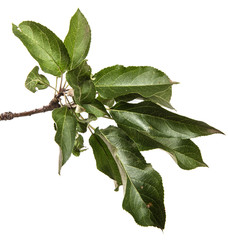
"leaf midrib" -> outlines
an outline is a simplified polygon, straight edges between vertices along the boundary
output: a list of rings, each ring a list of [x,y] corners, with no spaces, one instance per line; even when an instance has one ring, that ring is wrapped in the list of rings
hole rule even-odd
[[[32,83],[33,82],[39,82],[43,84],[48,85],[48,84],[44,82],[46,81],[42,81],[44,80],[40,77],[37,77],[36,74],[32,73],[33,75],[36,79],[35,79],[31,77],[28,78],[29,81],[26,82],[26,85],[28,85]]]
[[[144,204],[146,208],[146,204],[139,193],[137,189],[133,183],[131,179],[128,174],[128,173],[125,168],[123,164],[118,155],[118,151],[116,147],[114,147],[116,151],[116,156],[118,159],[118,160],[123,168],[125,173],[131,184],[135,190],[137,194],[143,203],[144,203]],[[106,139],[106,140],[109,144],[113,146],[104,134],[101,135]],[[148,208],[149,214],[151,213],[151,212]],[[153,223],[151,219],[149,220]],[[116,162],[115,158],[114,156],[114,159]],[[138,158],[136,155],[135,156]],[[118,164],[117,165],[118,167]],[[126,186],[127,188],[127,185]]]
[[[171,84],[152,84],[136,85],[97,85],[95,82],[95,86],[98,88],[123,88],[130,87],[128,88],[135,87],[147,87],[162,86],[171,86]],[[162,92],[161,90],[160,92]]]
[[[188,123],[190,122],[185,123],[184,121],[171,119],[166,119],[163,117],[161,117],[153,115],[146,113],[140,113],[131,111],[116,109],[110,109],[110,111],[123,112],[127,112],[133,114],[140,115],[142,117],[144,115],[148,116],[152,118],[163,120],[166,122],[169,121],[173,122],[177,124],[189,125],[194,127],[195,128],[197,127],[200,132],[202,131],[200,131],[198,126],[194,126],[194,123]],[[136,109],[140,107],[134,107],[136,108],[130,108],[132,109]],[[145,107],[150,108],[149,106],[143,106],[145,109]],[[178,133],[181,133],[179,132],[178,132],[172,129],[174,131]],[[159,131],[160,132],[164,134],[163,132]],[[169,126],[168,124],[169,128],[172,128]],[[202,127],[204,128],[203,125]],[[195,133],[194,131],[193,133]],[[183,134],[182,132],[181,134]],[[185,133],[184,135],[186,135]],[[122,116],[123,118],[123,115]]]
[[[63,134],[65,127],[66,123],[64,122],[66,122],[67,112],[67,107],[62,118],[63,119],[62,124],[62,126],[60,138],[60,144],[61,148],[62,148],[64,144],[62,143],[64,143],[63,138]],[[63,154],[64,161],[62,162],[65,162],[65,154]],[[58,121],[59,122],[61,119]]]

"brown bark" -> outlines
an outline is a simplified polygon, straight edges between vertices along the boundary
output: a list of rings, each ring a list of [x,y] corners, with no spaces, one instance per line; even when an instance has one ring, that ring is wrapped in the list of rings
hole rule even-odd
[[[49,104],[40,108],[35,109],[30,111],[20,112],[22,113],[17,113],[7,112],[0,114],[0,121],[5,120],[12,120],[14,118],[19,117],[30,116],[34,114],[50,111],[54,110],[55,108],[59,108],[60,106],[59,102],[59,98],[64,94],[61,92],[52,99]]]

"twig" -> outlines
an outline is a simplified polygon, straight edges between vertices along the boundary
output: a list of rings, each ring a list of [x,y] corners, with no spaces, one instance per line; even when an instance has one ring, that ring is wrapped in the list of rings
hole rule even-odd
[[[59,93],[61,91],[63,87],[62,86],[63,79],[63,75],[61,75],[60,85],[59,89]]]
[[[35,109],[30,111],[26,111],[19,113],[6,112],[1,114],[0,115],[0,121],[5,120],[13,120],[11,119],[19,117],[30,116],[39,113],[50,111],[54,110],[55,108],[59,108],[60,106],[59,102],[60,98],[63,94],[63,92],[60,92],[51,100],[49,104],[40,108]]]
[[[55,90],[55,94],[57,94],[58,90],[57,92],[58,81],[58,77],[56,77]]]
[[[88,128],[91,133],[92,135],[93,133],[94,132],[90,129],[92,128],[91,125],[88,125]]]

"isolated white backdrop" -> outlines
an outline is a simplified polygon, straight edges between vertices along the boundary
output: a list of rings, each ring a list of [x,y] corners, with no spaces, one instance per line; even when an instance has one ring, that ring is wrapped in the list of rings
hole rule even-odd
[[[201,239],[228,239],[227,229],[228,199],[227,195],[228,141],[226,136],[216,135],[194,139],[201,149],[203,157],[209,168],[200,168],[190,171],[181,170],[166,153],[158,150],[143,153],[145,157],[163,177],[167,218],[165,232],[153,227],[144,228],[136,225],[132,218],[121,206],[123,195],[121,188],[118,193],[114,192],[113,182],[97,170],[91,150],[86,151],[78,158],[72,157],[62,170],[62,176],[57,175],[58,159],[58,147],[54,140],[54,132],[51,112],[0,123],[0,240],[13,240],[17,239],[32,240],[115,239],[152,239],[161,240],[174,239],[178,240]],[[63,40],[68,30],[70,18],[79,7],[88,20],[92,30],[92,41],[88,59],[94,73],[105,67],[116,64],[131,65],[147,65],[156,67],[163,71],[174,81],[180,82],[180,85],[174,86],[172,104],[180,114],[204,121],[228,134],[227,100],[228,76],[228,19],[226,1],[195,0],[187,1],[179,0],[101,1],[74,0],[54,1],[27,1],[23,0],[17,1],[8,0],[1,3],[0,14],[1,21],[0,56],[1,65],[0,90],[0,112],[10,111],[18,112],[46,105],[54,95],[52,90],[41,91],[34,94],[25,89],[24,82],[27,75],[36,64],[19,40],[12,34],[11,23],[19,24],[22,20],[33,20],[45,25],[54,31]],[[110,122],[100,120],[100,126],[106,127]]]

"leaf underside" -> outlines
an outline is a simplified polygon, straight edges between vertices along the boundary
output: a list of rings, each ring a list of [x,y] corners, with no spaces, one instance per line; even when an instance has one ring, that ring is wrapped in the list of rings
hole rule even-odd
[[[122,181],[121,178],[117,164],[114,159],[112,155],[107,146],[101,138],[100,136],[94,133],[95,134],[92,134],[89,140],[89,142],[93,150],[94,155],[96,160],[97,168],[98,170],[102,172],[108,176],[112,179],[116,181],[118,185],[122,185]]]
[[[165,222],[164,196],[163,189],[162,180],[159,174],[152,168],[151,164],[147,164],[143,157],[140,153],[135,144],[126,134],[124,131],[116,127],[111,126],[107,128],[95,132],[103,141],[107,146],[109,152],[114,159],[118,167],[124,188],[124,193],[123,208],[130,213],[138,224],[144,226],[155,226],[163,229]]]

